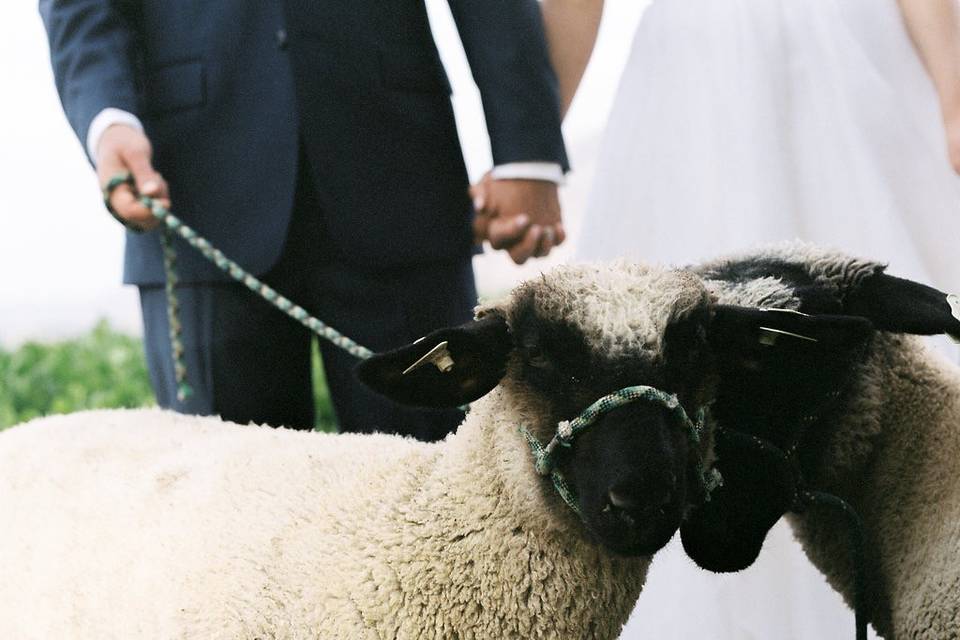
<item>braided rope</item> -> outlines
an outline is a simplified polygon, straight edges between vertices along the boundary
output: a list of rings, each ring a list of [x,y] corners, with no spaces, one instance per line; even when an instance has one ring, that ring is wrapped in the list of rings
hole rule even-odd
[[[534,459],[534,468],[539,475],[550,476],[554,486],[565,503],[580,516],[582,516],[575,490],[568,484],[557,467],[561,453],[570,447],[577,436],[591,426],[604,414],[617,408],[639,400],[644,400],[660,404],[669,410],[675,421],[685,429],[692,445],[698,445],[704,429],[706,412],[704,408],[699,409],[695,420],[691,420],[676,395],[667,393],[654,387],[639,385],[624,388],[601,398],[593,403],[574,419],[559,422],[556,433],[547,445],[543,445],[527,428],[520,426],[519,431],[527,441]],[[722,485],[722,479],[717,469],[704,470],[702,458],[698,456],[697,471],[708,501],[713,490]]]
[[[193,395],[193,390],[187,381],[187,368],[184,360],[185,348],[182,339],[182,324],[180,320],[180,307],[176,289],[178,278],[176,270],[176,253],[170,233],[163,232],[161,236],[161,243],[163,255],[165,274],[165,293],[167,300],[168,333],[171,346],[175,378],[177,385],[177,398],[181,403]]]
[[[175,291],[179,280],[176,271],[176,254],[172,241],[174,235],[179,236],[219,269],[269,303],[319,336],[360,359],[367,359],[373,355],[373,351],[357,343],[313,316],[228,258],[208,241],[155,200],[145,195],[138,198],[164,226],[161,241],[164,256],[165,286],[174,368],[178,388],[177,397],[182,402],[193,392],[187,381],[186,365],[183,359],[185,351],[182,341],[182,325],[179,318],[179,301]],[[104,188],[104,200],[109,212],[126,227],[136,232],[144,231],[119,217],[113,209],[109,201],[113,191],[122,184],[134,186],[132,174],[124,173],[112,177]]]

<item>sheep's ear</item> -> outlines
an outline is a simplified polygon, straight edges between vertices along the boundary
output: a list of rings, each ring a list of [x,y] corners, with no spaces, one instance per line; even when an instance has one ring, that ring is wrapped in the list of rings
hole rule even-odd
[[[743,357],[749,354],[772,353],[787,351],[828,352],[838,347],[862,344],[870,335],[874,327],[868,318],[857,314],[845,315],[809,315],[788,310],[751,308],[728,305],[716,305],[710,328],[710,342],[722,352]]]
[[[457,407],[478,399],[493,389],[504,375],[507,359],[512,348],[511,336],[505,319],[497,314],[490,314],[478,320],[456,327],[438,330],[410,345],[374,356],[360,363],[355,370],[359,379],[370,388],[401,404],[428,407]]]
[[[892,332],[926,335],[949,334],[960,341],[960,296],[946,294],[936,289],[919,283],[889,275],[879,270],[849,292],[844,299],[844,311],[849,314],[868,318],[877,329]]]
[[[717,305],[710,325],[708,339],[717,358],[724,391],[749,395],[752,403],[761,400],[782,404],[787,397],[802,403],[817,393],[821,384],[833,385],[838,382],[833,374],[841,374],[859,354],[873,332],[872,323],[864,317],[848,315],[809,315],[788,311]]]
[[[776,441],[784,436],[778,431],[779,425],[793,424],[804,416],[816,413],[840,390],[873,333],[872,323],[864,317],[840,315],[806,315],[793,312],[720,305],[716,307],[708,332],[708,339],[716,359],[719,386],[713,413],[724,425]]]

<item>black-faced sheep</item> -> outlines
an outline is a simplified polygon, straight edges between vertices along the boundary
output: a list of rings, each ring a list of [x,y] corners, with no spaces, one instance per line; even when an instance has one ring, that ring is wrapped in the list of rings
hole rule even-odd
[[[546,444],[561,421],[571,419],[600,397],[628,386],[649,385],[676,396],[692,416],[712,393],[706,336],[712,305],[703,284],[693,273],[619,264],[562,268],[520,287],[502,303],[482,308],[476,322],[438,332],[411,346],[366,361],[360,374],[372,385],[398,398],[423,404],[454,405],[478,399],[457,433],[433,445],[382,435],[328,435],[243,426],[152,410],[94,412],[42,419],[0,433],[0,638],[34,639],[63,638],[344,638],[550,638],[613,639],[626,619],[643,584],[649,556],[674,534],[686,510],[703,499],[699,466],[711,456],[709,432],[695,444],[668,406],[640,400],[606,413],[568,448],[559,465],[579,501],[580,519],[537,471],[521,426]]]
[[[811,491],[825,491],[844,499],[861,516],[866,542],[864,612],[879,634],[888,639],[946,639],[960,636],[960,370],[907,334],[960,334],[957,300],[929,287],[887,275],[881,264],[800,245],[788,245],[702,266],[696,270],[719,302],[718,315],[736,304],[741,327],[712,333],[721,381],[714,406],[716,463],[726,482],[704,506],[695,509],[680,530],[686,550],[702,567],[720,571],[740,570],[753,562],[770,527],[790,508],[802,511],[788,517],[808,556],[852,607],[855,592],[849,519],[837,509],[807,503]]]

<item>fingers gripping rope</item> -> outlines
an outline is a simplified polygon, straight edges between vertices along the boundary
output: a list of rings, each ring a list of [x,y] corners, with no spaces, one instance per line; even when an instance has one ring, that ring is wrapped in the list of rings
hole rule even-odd
[[[560,496],[577,514],[581,515],[575,492],[557,468],[558,459],[563,451],[571,446],[577,436],[592,425],[604,414],[617,408],[639,400],[644,400],[661,404],[671,412],[676,422],[686,430],[690,442],[694,445],[699,444],[705,423],[705,411],[702,407],[698,412],[695,421],[691,420],[676,396],[652,387],[640,385],[625,388],[603,397],[589,406],[578,416],[572,420],[559,422],[555,435],[545,447],[528,429],[520,426],[520,431],[530,446],[537,474],[550,477]],[[701,479],[708,501],[710,493],[723,482],[717,470],[704,471],[701,459],[698,455],[698,474]]]
[[[182,341],[182,327],[179,317],[179,302],[176,292],[178,277],[176,270],[176,253],[172,240],[175,235],[180,237],[223,272],[242,284],[276,308],[308,328],[320,337],[329,341],[359,359],[366,359],[374,355],[371,350],[362,346],[321,321],[242,268],[155,200],[146,196],[140,196],[140,200],[163,225],[161,240],[164,258],[165,284],[170,335],[179,400],[183,402],[193,393],[187,381],[187,371],[183,358],[185,350]],[[139,232],[144,231],[119,217],[110,204],[110,197],[116,188],[125,184],[134,187],[133,177],[128,173],[111,177],[104,189],[104,200],[109,212],[132,231]]]

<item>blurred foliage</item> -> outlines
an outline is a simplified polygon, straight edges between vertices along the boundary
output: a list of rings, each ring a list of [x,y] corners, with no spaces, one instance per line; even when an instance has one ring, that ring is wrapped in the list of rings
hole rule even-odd
[[[50,343],[29,342],[12,351],[0,350],[0,429],[43,415],[99,408],[132,408],[155,404],[140,339],[114,331],[107,322],[101,320],[91,332],[74,339]],[[317,400],[318,428],[325,431],[336,430],[333,411],[316,348],[314,348],[315,394]]]
[[[145,406],[154,403],[140,340],[113,331],[106,322],[101,321],[92,331],[78,338],[54,343],[27,342],[12,352],[0,351],[0,429],[38,416],[96,408]]]

